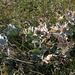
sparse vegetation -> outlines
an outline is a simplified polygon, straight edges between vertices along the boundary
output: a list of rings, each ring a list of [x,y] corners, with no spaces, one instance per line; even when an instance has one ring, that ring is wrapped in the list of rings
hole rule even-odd
[[[73,0],[0,0],[0,75],[74,75],[75,73],[75,34],[75,1]]]

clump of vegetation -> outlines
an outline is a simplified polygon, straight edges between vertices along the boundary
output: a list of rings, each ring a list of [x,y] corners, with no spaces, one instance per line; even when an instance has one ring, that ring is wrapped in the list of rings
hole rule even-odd
[[[34,0],[20,0],[22,1],[16,0],[18,1],[14,0],[12,1],[10,0],[2,0],[4,1],[0,1],[0,17],[1,15],[0,22],[0,61],[0,71],[1,75],[74,75],[75,73],[75,58],[74,60],[75,54],[75,38],[74,40],[75,34],[75,12],[73,8],[73,6],[75,5],[71,4],[70,0],[67,1],[65,0],[43,0],[38,1]]]

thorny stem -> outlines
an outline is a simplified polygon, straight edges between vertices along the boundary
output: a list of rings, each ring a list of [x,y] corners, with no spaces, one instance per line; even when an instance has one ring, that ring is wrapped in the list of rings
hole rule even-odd
[[[24,37],[22,37],[22,46],[24,46]]]
[[[6,60],[12,60],[17,61],[22,63],[31,64],[33,63],[25,61],[24,61],[17,59],[9,58]]]
[[[45,75],[39,72],[30,70],[32,72],[36,73],[40,75]]]
[[[39,47],[41,47],[41,38],[40,40]]]
[[[36,44],[34,42],[34,48],[36,48]]]

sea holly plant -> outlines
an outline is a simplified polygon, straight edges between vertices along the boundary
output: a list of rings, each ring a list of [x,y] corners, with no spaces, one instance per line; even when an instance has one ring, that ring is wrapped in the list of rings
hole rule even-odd
[[[50,26],[50,31],[48,28],[45,22],[43,23],[41,18],[39,21],[39,26],[38,27],[30,26],[30,25],[26,20],[25,23],[25,27],[20,29],[19,29],[13,25],[11,24],[8,25],[8,28],[4,29],[3,31],[6,35],[10,37],[10,36],[14,37],[15,36],[19,36],[19,38],[22,37],[22,46],[23,46],[27,43],[25,42],[29,42],[29,43],[34,45],[34,49],[37,50],[39,48],[41,53],[43,54],[44,53],[48,50],[51,54],[51,52],[57,53],[56,50],[57,52],[60,47],[61,49],[61,51],[60,51],[63,56],[62,49],[64,52],[64,49],[68,50],[69,48],[73,47],[74,44],[73,41],[70,40],[71,41],[67,41],[70,39],[68,37],[72,36],[73,34],[71,30],[70,32],[70,28],[68,24],[70,24],[65,22],[62,24],[59,22],[55,23],[57,24],[52,24],[52,26]],[[42,50],[43,48],[41,47],[43,47],[47,48],[43,51]],[[52,39],[57,39],[55,41]],[[30,52],[32,50],[29,50],[29,54]],[[34,51],[33,54],[35,54]]]
[[[15,25],[9,24],[8,27],[3,30],[3,34],[4,33],[8,36],[18,36],[19,34],[19,29],[14,26]]]
[[[5,58],[3,56],[9,57],[10,53],[8,46],[8,42],[7,35],[6,37],[4,33],[3,33],[1,34],[0,35],[0,54],[1,58]]]
[[[70,52],[72,52],[72,50],[75,44],[73,40],[72,41],[71,37],[74,36],[74,32],[72,30],[70,25],[69,27],[69,22],[66,22],[62,23],[59,21],[58,21],[54,24],[50,25],[50,26],[48,29],[46,22],[42,22],[42,19],[39,20],[39,25],[35,27],[36,26],[31,26],[26,20],[25,22],[25,26],[20,28],[17,28],[15,25],[9,24],[7,28],[4,29],[2,34],[0,34],[0,52],[1,50],[0,55],[2,51],[4,51],[3,47],[4,48],[7,48],[7,54],[9,57],[10,58],[6,60],[13,60],[17,62],[18,61],[24,63],[25,63],[27,62],[25,61],[30,61],[30,63],[31,64],[32,61],[35,62],[39,60],[40,62],[41,60],[42,66],[45,62],[47,64],[51,64],[53,62],[56,67],[55,62],[59,65],[61,64],[61,61],[64,65],[64,61],[62,60],[69,60],[66,58],[71,58]],[[61,17],[60,17],[59,20],[63,18]],[[74,16],[72,13],[72,17]],[[73,24],[72,26],[74,26]],[[11,42],[10,40],[11,38]],[[6,47],[7,45],[8,47]],[[29,63],[29,62],[28,62],[27,63]],[[22,67],[22,64],[21,65]]]
[[[0,39],[0,74],[3,75],[73,75],[74,72],[75,74],[75,66],[74,68],[75,62],[75,23],[75,7],[74,5],[75,1],[73,0],[20,0],[0,0]]]

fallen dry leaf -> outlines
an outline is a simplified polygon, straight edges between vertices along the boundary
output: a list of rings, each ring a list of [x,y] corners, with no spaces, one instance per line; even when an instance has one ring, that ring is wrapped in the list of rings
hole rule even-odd
[[[75,18],[75,11],[72,12],[72,17]]]
[[[58,56],[54,54],[50,54],[44,58],[43,61],[44,62],[47,64],[50,62],[48,61],[52,61],[56,59],[57,57]]]

